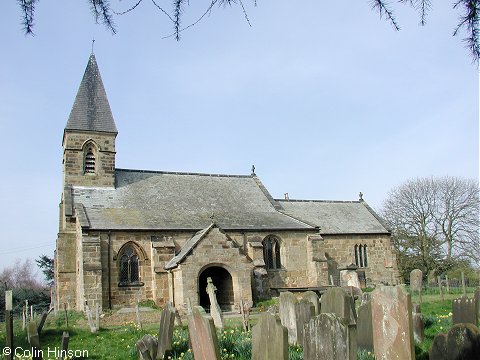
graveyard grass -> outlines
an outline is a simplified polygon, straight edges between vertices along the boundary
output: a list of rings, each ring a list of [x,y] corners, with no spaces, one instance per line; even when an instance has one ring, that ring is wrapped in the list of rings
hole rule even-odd
[[[67,329],[64,317],[50,314],[40,338],[45,359],[52,359],[56,358],[46,356],[46,349],[60,348],[60,343],[63,331],[68,330],[70,337],[69,350],[87,350],[89,356],[83,359],[137,359],[135,343],[143,336],[147,334],[157,336],[158,328],[158,322],[154,324],[143,324],[142,330],[135,322],[130,322],[119,325],[102,326],[97,333],[90,333],[85,317],[81,314],[74,312],[69,312],[69,325]],[[425,322],[425,340],[420,344],[416,344],[416,354],[417,360],[428,359],[428,352],[435,335],[439,333],[446,333],[452,325],[452,299],[459,296],[451,294],[445,295],[445,300],[441,300],[439,295],[423,295],[423,301],[421,309]],[[245,333],[241,327],[241,318],[228,318],[226,322],[226,329],[218,334],[219,345],[222,359],[234,359],[245,360],[251,358],[251,331]],[[188,331],[186,327],[175,327],[172,350],[166,358],[174,360],[193,360],[193,355],[188,346]],[[25,349],[29,348],[24,331],[21,328],[21,320],[15,320],[15,345]],[[298,360],[303,359],[303,350],[299,347],[289,347],[289,360]],[[369,360],[374,359],[373,355],[364,351],[359,351],[358,360]],[[0,343],[5,345],[5,323],[0,328]],[[160,312],[157,310],[152,313],[152,318],[160,318]],[[419,302],[417,298],[413,296],[413,302]],[[252,317],[252,325],[257,320]],[[4,355],[0,355],[0,359],[5,359]]]

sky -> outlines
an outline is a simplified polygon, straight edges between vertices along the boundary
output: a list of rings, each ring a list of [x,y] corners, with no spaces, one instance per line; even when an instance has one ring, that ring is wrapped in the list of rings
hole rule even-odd
[[[0,269],[14,265],[18,259],[35,258],[42,254],[53,256],[58,228],[58,208],[62,187],[62,135],[95,39],[94,51],[118,130],[116,164],[118,168],[248,175],[254,163],[257,175],[275,198],[282,198],[287,191],[291,199],[358,200],[359,191],[374,209],[379,210],[390,190],[410,178],[446,175],[479,179],[479,73],[461,39],[465,34],[451,37],[459,16],[449,2],[434,1],[425,27],[418,26],[419,17],[415,10],[400,4],[394,6],[401,31],[397,32],[373,10],[367,0],[350,2],[306,0],[256,0],[243,0],[251,26],[247,22],[240,6],[216,7],[198,24],[181,33],[181,42],[165,37],[172,33],[172,22],[149,1],[145,0],[132,13],[114,18],[117,28],[116,36],[95,22],[86,1],[51,2],[39,1],[35,16],[35,36],[25,36],[22,31],[20,10],[16,1],[2,1],[0,28],[0,150],[3,155],[0,177]],[[193,2],[184,8],[183,24],[188,25],[198,19],[208,6],[208,1]],[[116,11],[122,11],[135,2],[113,0],[112,5]],[[168,11],[172,1],[157,0]]]

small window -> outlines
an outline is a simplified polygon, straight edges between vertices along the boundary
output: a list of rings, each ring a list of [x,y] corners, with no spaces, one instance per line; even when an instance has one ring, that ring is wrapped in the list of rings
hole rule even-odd
[[[84,172],[87,174],[95,174],[96,166],[96,162],[94,149],[92,146],[88,146],[85,153],[84,166]]]
[[[276,237],[270,236],[263,241],[264,259],[267,269],[273,270],[277,269],[281,269],[280,243]]]
[[[139,273],[139,262],[137,253],[132,245],[129,245],[124,248],[120,257],[120,262],[119,267],[120,271],[119,278],[119,286],[140,286],[144,284],[140,282]]]
[[[364,268],[368,266],[367,255],[367,244],[361,245],[356,244],[354,247],[355,264],[360,268]]]

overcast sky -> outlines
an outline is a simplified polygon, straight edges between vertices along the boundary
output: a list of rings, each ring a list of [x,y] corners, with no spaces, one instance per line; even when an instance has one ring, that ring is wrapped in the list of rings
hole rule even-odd
[[[53,256],[58,226],[58,207],[62,186],[62,135],[91,51],[92,38],[96,39],[94,50],[118,130],[116,166],[120,168],[231,174],[249,174],[253,163],[259,177],[274,197],[279,198],[287,191],[291,199],[357,200],[360,190],[371,206],[378,210],[390,189],[413,177],[449,175],[479,179],[479,98],[478,71],[459,37],[451,37],[459,16],[448,1],[435,1],[426,27],[418,27],[418,14],[407,6],[396,5],[401,31],[395,32],[389,23],[372,10],[367,0],[348,2],[330,1],[259,0],[256,8],[251,0],[244,0],[251,25],[246,22],[240,7],[214,8],[211,15],[195,26],[183,32],[181,41],[161,38],[172,33],[172,23],[147,0],[131,13],[115,19],[118,33],[113,35],[101,25],[95,25],[85,0],[62,2],[40,1],[37,6],[34,37],[22,34],[20,10],[16,1],[2,1],[0,28],[0,123],[2,163],[0,181],[0,244],[0,269],[26,257],[35,258],[43,253]],[[186,26],[200,16],[209,1],[196,1],[202,4],[186,7],[183,21]],[[117,11],[124,10],[131,1],[125,0],[114,6]],[[157,0],[169,11],[172,1]]]

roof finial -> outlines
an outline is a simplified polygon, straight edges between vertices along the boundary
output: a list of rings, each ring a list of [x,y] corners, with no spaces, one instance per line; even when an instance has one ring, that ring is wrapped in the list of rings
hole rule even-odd
[[[359,201],[363,201],[363,194],[361,191],[359,194]]]
[[[251,175],[255,175],[255,166],[253,165],[252,164]]]
[[[215,215],[213,211],[210,216],[211,222],[212,224],[216,224],[215,217]]]
[[[94,52],[94,47],[95,39],[92,39],[92,46],[91,53],[93,56]]]

